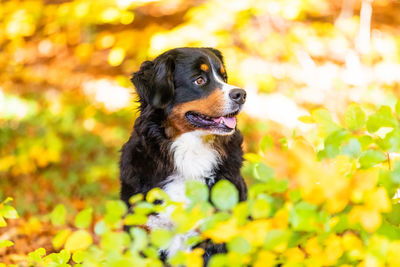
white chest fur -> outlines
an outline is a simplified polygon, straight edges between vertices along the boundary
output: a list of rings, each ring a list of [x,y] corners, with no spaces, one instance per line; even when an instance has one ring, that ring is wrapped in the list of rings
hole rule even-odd
[[[219,158],[217,151],[211,146],[210,142],[204,141],[206,140],[205,133],[201,131],[195,131],[182,134],[176,139],[171,146],[171,150],[173,151],[175,168],[175,175],[180,177],[185,180],[195,179],[196,180],[204,180],[205,177],[209,177],[213,175],[213,170],[217,165]]]
[[[214,170],[218,163],[219,159],[219,153],[211,146],[210,142],[205,141],[205,133],[201,131],[195,131],[183,134],[175,140],[171,146],[171,150],[173,154],[175,169],[173,174],[167,178],[168,182],[162,189],[169,195],[172,200],[182,202],[186,202],[185,187],[185,182],[189,180],[196,180],[205,182],[205,178],[213,178],[214,174]]]
[[[210,142],[206,141],[205,133],[200,131],[196,131],[183,134],[175,140],[171,146],[171,151],[174,157],[174,164],[175,166],[174,173],[167,178],[167,182],[163,187],[163,189],[173,201],[187,203],[185,183],[188,180],[197,180],[205,182],[205,178],[213,178],[215,169],[220,159],[217,151],[211,146]],[[150,216],[147,225],[151,228],[165,228],[169,229],[173,227],[170,217],[174,209],[171,205],[162,213]],[[175,236],[168,248],[166,250],[168,257],[172,256],[179,250],[188,250],[189,248],[185,246],[186,239],[193,234],[190,230],[188,233]]]

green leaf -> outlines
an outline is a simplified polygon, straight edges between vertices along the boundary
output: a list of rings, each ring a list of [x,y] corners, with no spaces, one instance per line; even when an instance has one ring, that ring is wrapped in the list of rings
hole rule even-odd
[[[305,202],[300,202],[294,206],[290,212],[289,218],[289,222],[291,223],[294,230],[299,231],[312,232],[318,229],[317,226],[318,219],[318,215],[317,210],[315,206]]]
[[[151,243],[158,248],[163,248],[167,247],[167,246],[173,237],[173,235],[170,231],[163,229],[155,229],[151,231],[150,238]]]
[[[113,200],[111,201],[107,201],[106,206],[106,213],[105,218],[104,218],[106,222],[112,224],[117,222],[122,219],[122,216],[127,212],[127,208],[125,203],[121,201],[117,200]]]
[[[120,216],[124,215],[127,211],[127,208],[125,203],[121,201],[117,200],[113,200],[111,201],[107,201],[106,206],[106,212],[109,214],[115,214]]]
[[[286,244],[288,241],[290,237],[290,233],[286,231],[278,229],[272,229],[274,230],[270,230],[267,234],[264,243],[264,247],[271,250],[278,246],[282,244]]]
[[[118,253],[118,254],[125,250],[129,245],[130,241],[130,237],[128,233],[126,232],[114,232],[110,231],[103,234],[102,238],[100,243],[102,250],[109,252]]]
[[[239,202],[233,209],[233,216],[236,220],[238,225],[242,225],[246,223],[248,219],[249,211],[249,207],[248,202]]]
[[[244,159],[249,162],[254,163],[258,163],[262,161],[262,156],[258,155],[260,154],[250,153],[245,153],[244,155]]]
[[[178,251],[177,253],[168,259],[168,263],[172,266],[185,266],[186,262],[186,260],[187,256],[186,256],[185,252],[181,251]]]
[[[271,136],[267,135],[263,137],[260,142],[259,147],[260,151],[264,153],[265,153],[265,151],[273,147],[274,143],[274,142]]]
[[[63,246],[67,239],[71,234],[71,230],[69,229],[65,229],[60,231],[54,236],[54,237],[52,240],[52,244],[55,249],[57,250],[61,248]]]
[[[225,254],[216,254],[212,256],[207,267],[225,267],[230,266],[228,256]]]
[[[351,138],[350,140],[349,138],[348,144],[342,147],[342,153],[351,157],[355,158],[359,156],[361,152],[361,145],[357,138]]]
[[[12,246],[15,244],[11,241],[7,240],[0,240],[0,249],[3,248]]]
[[[89,227],[92,221],[92,217],[93,209],[91,208],[87,208],[78,213],[75,219],[75,226],[78,228],[85,228]]]
[[[386,160],[386,156],[383,152],[376,150],[369,149],[367,150],[362,152],[360,157],[359,160],[359,161],[361,168],[366,169],[374,166]]]
[[[316,109],[311,112],[311,115],[314,120],[318,123],[319,127],[319,128],[324,135],[328,135],[340,129],[340,127],[334,122],[333,121],[330,114],[328,110],[322,109]]]
[[[201,225],[201,229],[203,232],[207,230],[212,229],[219,223],[225,221],[226,221],[231,218],[231,214],[227,212],[218,212],[214,214],[213,214],[204,221]]]
[[[274,170],[263,163],[261,162],[254,165],[253,174],[256,179],[262,181],[268,181],[273,178],[274,174]]]
[[[148,217],[144,214],[139,214],[133,213],[135,214],[128,214],[124,219],[124,224],[129,226],[132,225],[142,225],[146,223],[148,219]]]
[[[397,115],[397,117],[399,117],[400,119],[400,101],[399,99],[396,103],[395,107],[395,111]]]
[[[324,143],[324,148],[323,157],[333,158],[337,156],[340,152],[340,147],[344,141],[348,138],[349,134],[348,132],[342,129],[341,129],[331,133],[325,140]]]
[[[398,187],[398,183],[395,182],[395,179],[393,179],[393,171],[383,170],[382,169],[379,171],[379,175],[378,184],[383,186],[385,188],[388,195],[389,196],[394,196],[395,193]]]
[[[104,220],[100,220],[102,221],[97,222],[94,228],[94,231],[96,235],[102,235],[108,231],[109,230],[109,226],[106,224]]]
[[[213,186],[211,193],[211,199],[214,204],[218,209],[223,210],[229,210],[233,208],[238,202],[239,198],[239,194],[236,188],[232,183],[227,180],[224,179],[219,181]]]
[[[271,207],[270,203],[266,200],[261,198],[262,199],[256,199],[252,205],[251,204],[251,209],[250,213],[252,217],[252,218],[256,219],[267,218],[271,213]]]
[[[400,228],[390,223],[385,220],[383,220],[382,224],[376,232],[376,234],[378,234],[384,236],[390,240],[394,240],[392,241],[399,240],[400,238]]]
[[[394,167],[390,174],[391,178],[392,181],[397,184],[400,184],[400,161],[398,160],[394,162]]]
[[[71,256],[70,252],[69,252],[65,250],[62,250],[58,253],[52,253],[43,258],[44,262],[58,263],[57,264],[57,266],[67,266],[69,265],[65,265],[69,262]]]
[[[387,221],[393,225],[398,226],[396,227],[400,226],[400,204],[398,203],[393,205],[392,204],[392,209],[389,213],[385,214]]]
[[[282,193],[286,191],[288,189],[289,185],[289,180],[286,179],[280,180],[274,178],[269,181],[263,184],[265,184],[266,193],[267,191],[269,194],[278,193]]]
[[[358,140],[361,145],[362,150],[364,150],[368,148],[374,141],[372,137],[368,135],[364,135],[357,137]]]
[[[164,202],[168,202],[170,199],[168,195],[164,191],[159,188],[152,188],[146,195],[146,201],[153,203],[154,201],[159,200]]]
[[[41,262],[42,258],[42,257],[46,255],[46,250],[43,248],[39,248],[34,251],[29,253],[28,255],[29,259],[30,259],[36,262]]]
[[[400,133],[399,129],[395,129],[390,132],[386,134],[385,138],[383,139],[383,143],[384,149],[389,151],[392,152],[400,152]]]
[[[143,250],[147,245],[148,243],[148,236],[145,230],[137,227],[133,227],[130,229],[130,233],[133,239],[133,241],[131,245],[131,249],[137,251]]]
[[[296,202],[300,200],[301,198],[301,190],[297,189],[294,190],[289,192],[289,197],[291,202]]]
[[[130,196],[129,203],[132,205],[138,202],[143,200],[144,198],[143,194],[139,193],[140,194],[133,195],[131,198]]]
[[[158,249],[157,249],[153,247],[146,247],[143,251],[144,254],[147,258],[154,259],[159,257]],[[147,266],[151,266],[153,265],[149,265]]]
[[[195,180],[190,180],[186,182],[186,196],[193,202],[191,203],[196,203],[208,201],[209,194],[209,190],[207,186],[203,183],[199,181]]]
[[[0,210],[0,215],[7,219],[14,219],[18,218],[18,216],[17,212],[14,208],[14,207],[8,205],[4,205]]]
[[[51,211],[50,217],[52,224],[56,226],[60,226],[64,224],[65,223],[66,213],[66,209],[64,205],[60,204],[56,206],[52,212]]]
[[[232,238],[227,244],[228,252],[234,252],[242,254],[246,254],[250,252],[251,248],[251,244],[244,238],[240,236],[239,236]]]
[[[381,106],[379,110],[375,113],[369,116],[367,122],[367,128],[368,132],[373,133],[377,131],[382,127],[394,127],[397,125],[397,121],[394,117],[392,113],[392,109],[388,106]]]
[[[66,241],[65,245],[64,247],[66,251],[73,252],[87,249],[92,243],[93,242],[92,237],[86,230],[78,230],[70,235]]]
[[[72,256],[72,260],[76,263],[82,263],[86,256],[86,253],[83,251],[77,251],[75,252],[74,252]]]
[[[152,203],[151,203],[144,201],[140,201],[142,202],[138,202],[134,207],[134,213],[139,214],[146,215],[155,212],[155,205]]]
[[[362,129],[365,124],[366,118],[365,112],[364,112],[358,104],[351,104],[347,109],[345,115],[345,121],[347,128],[353,131],[359,130]]]
[[[4,205],[9,203],[10,202],[14,201],[13,200],[13,198],[9,197],[7,197],[4,201],[0,203],[0,204],[4,204]]]

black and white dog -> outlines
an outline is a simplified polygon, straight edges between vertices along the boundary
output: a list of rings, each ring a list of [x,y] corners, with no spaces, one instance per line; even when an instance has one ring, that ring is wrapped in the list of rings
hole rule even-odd
[[[242,135],[236,128],[236,117],[246,100],[246,93],[243,89],[227,84],[227,76],[221,52],[212,48],[185,48],[171,49],[151,61],[144,61],[139,70],[133,74],[132,81],[136,88],[140,103],[140,116],[136,119],[132,133],[128,141],[122,148],[120,163],[121,198],[129,207],[129,198],[138,193],[146,194],[151,188],[160,187],[175,201],[185,201],[185,181],[193,179],[206,183],[210,189],[220,179],[227,179],[237,187],[240,200],[245,200],[247,193],[246,185],[240,173],[242,162]],[[149,219],[147,226],[151,228],[160,227],[172,227],[168,217],[155,215]],[[171,256],[183,246],[184,237],[175,238],[167,250],[167,256]]]

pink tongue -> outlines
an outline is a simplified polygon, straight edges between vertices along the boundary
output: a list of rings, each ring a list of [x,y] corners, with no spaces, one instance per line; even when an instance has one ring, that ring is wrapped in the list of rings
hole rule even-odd
[[[225,125],[232,129],[235,128],[236,124],[236,117],[218,117],[220,118],[216,118],[212,120],[218,123],[222,123],[220,122],[223,121]]]

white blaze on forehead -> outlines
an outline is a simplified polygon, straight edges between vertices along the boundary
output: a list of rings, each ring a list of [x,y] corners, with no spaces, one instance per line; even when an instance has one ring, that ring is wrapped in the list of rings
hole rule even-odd
[[[238,88],[235,86],[231,85],[224,82],[215,70],[213,66],[211,64],[212,71],[211,69],[214,78],[217,83],[220,84],[221,88],[221,89],[224,93],[225,103],[225,109],[226,113],[228,113],[232,112],[230,102],[231,104],[231,99],[229,95],[232,89]]]
[[[211,65],[213,76],[216,81],[221,85],[221,88],[224,92],[226,94],[229,96],[229,92],[233,89],[237,88],[237,86],[235,86],[225,83],[218,74],[215,70],[213,66]]]

